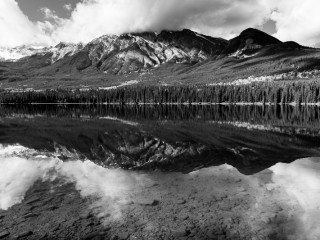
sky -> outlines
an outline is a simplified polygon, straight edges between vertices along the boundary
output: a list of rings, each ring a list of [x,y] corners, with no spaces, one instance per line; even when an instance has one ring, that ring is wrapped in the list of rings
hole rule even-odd
[[[86,43],[104,34],[120,34],[130,32],[172,30],[181,30],[185,27],[203,34],[227,39],[231,39],[247,28],[252,27],[262,30],[284,41],[296,41],[302,45],[313,46],[320,43],[320,0],[314,0],[194,0],[0,0],[0,46],[12,47],[22,45],[38,45],[51,46],[61,42]]]

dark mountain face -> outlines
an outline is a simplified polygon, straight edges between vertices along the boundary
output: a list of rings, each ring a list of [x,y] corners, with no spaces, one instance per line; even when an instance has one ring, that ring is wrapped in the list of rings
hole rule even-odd
[[[162,42],[160,41],[166,42],[173,46],[180,47],[186,50],[194,48],[199,49],[212,56],[220,54],[224,51],[228,43],[228,41],[224,39],[219,38],[215,38],[199,34],[187,29],[181,30],[183,31],[174,32],[162,31],[157,38],[157,41]]]
[[[230,54],[240,50],[259,49],[260,49],[265,46],[273,45],[282,43],[281,42],[281,41],[259,30],[251,28],[244,30],[239,36],[234,38],[230,40],[228,45],[225,51],[226,51],[227,54]]]

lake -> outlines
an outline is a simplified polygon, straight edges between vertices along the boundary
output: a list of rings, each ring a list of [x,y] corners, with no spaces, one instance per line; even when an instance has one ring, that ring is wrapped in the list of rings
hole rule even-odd
[[[0,105],[0,238],[20,237],[28,239],[58,239],[66,235],[71,239],[275,239],[319,239],[318,220],[320,216],[320,205],[317,200],[320,196],[320,108],[314,106],[268,105],[67,105]]]

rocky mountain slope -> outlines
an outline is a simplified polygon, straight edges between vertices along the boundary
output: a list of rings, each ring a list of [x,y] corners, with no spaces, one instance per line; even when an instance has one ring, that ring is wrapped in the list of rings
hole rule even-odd
[[[281,41],[267,34],[255,29],[248,29],[244,31],[237,37],[228,41],[224,39],[211,37],[199,34],[190,30],[185,29],[181,31],[163,31],[159,33],[151,32],[124,34],[119,36],[113,35],[105,35],[93,40],[86,45],[81,44],[74,44],[60,43],[54,47],[46,48],[29,48],[25,46],[19,48],[9,49],[3,49],[0,52],[2,59],[11,61],[18,60],[24,57],[31,57],[35,55],[41,56],[45,56],[50,59],[51,64],[55,64],[59,60],[66,61],[68,57],[72,57],[73,61],[80,62],[76,67],[80,71],[92,65],[102,72],[115,74],[139,71],[156,67],[166,63],[197,63],[205,60],[224,56],[227,54],[239,55],[247,51],[272,45],[281,44]],[[90,59],[90,64],[86,62],[86,58]]]
[[[38,49],[30,48],[24,46],[19,48],[9,49],[0,49],[1,59],[11,61],[17,61],[24,57],[31,57],[35,55],[48,57],[52,65],[60,60],[66,60],[67,57],[73,57],[75,61],[80,62],[87,57],[89,58],[91,63],[82,65],[77,67],[78,70],[82,70],[92,65],[102,72],[121,73],[126,73],[156,67],[167,62],[176,63],[186,63],[199,62],[218,55],[222,53],[227,45],[228,41],[223,39],[205,36],[186,29],[181,31],[163,31],[159,33],[152,32],[125,34],[120,36],[112,35],[105,35],[93,40],[86,45],[80,44],[72,44],[60,43],[54,47]]]
[[[43,56],[50,55],[51,63],[53,63],[67,56],[69,56],[73,55],[77,53],[84,48],[82,43],[76,44],[72,44],[62,43],[62,42],[57,45],[53,47],[29,46],[24,45],[19,47],[11,48],[0,47],[0,61],[4,61],[3,62],[7,61],[11,62],[18,61],[23,58],[26,58],[34,56]]]
[[[4,47],[0,47],[0,61],[16,61],[24,57],[31,56],[36,54],[40,54],[46,51],[46,49],[40,47],[24,46],[20,46],[22,47],[8,48]]]
[[[250,28],[243,31],[238,37],[228,40],[206,36],[186,29],[179,31],[163,31],[159,33],[154,32],[130,33],[118,36],[114,35],[105,35],[93,40],[87,44],[72,44],[62,43],[50,48],[37,48],[23,47],[12,49],[0,49],[0,83],[3,87],[19,85],[24,81],[24,85],[34,88],[35,83],[49,87],[65,86],[69,84],[73,86],[88,85],[111,86],[115,83],[124,82],[139,78],[145,73],[145,79],[153,84],[172,84],[209,83],[213,81],[223,82],[252,76],[269,75],[290,72],[320,69],[319,61],[320,57],[320,51],[302,46],[294,42],[283,42],[257,29]]]
[[[189,30],[184,30],[176,32],[163,31],[159,34],[152,32],[133,34],[126,34],[119,36],[114,36],[106,35],[94,40],[85,46],[84,50],[88,52],[93,65],[97,67],[101,71],[109,73],[126,73],[156,67],[168,62],[175,63],[185,63],[200,62],[214,56],[221,54],[227,44],[226,40],[206,36],[198,34]]]

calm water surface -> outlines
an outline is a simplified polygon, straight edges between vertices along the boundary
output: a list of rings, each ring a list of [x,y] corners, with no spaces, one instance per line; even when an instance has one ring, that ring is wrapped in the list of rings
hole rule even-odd
[[[215,166],[227,163],[235,167],[244,174],[253,174],[271,166],[278,162],[284,162],[288,163],[300,158],[320,156],[320,107],[266,106],[235,106],[231,105],[199,106],[120,106],[116,105],[106,106],[82,105],[1,105],[0,110],[1,121],[0,126],[0,144],[19,144],[23,146],[39,150],[57,151],[63,149],[78,153],[78,157],[87,158],[97,163],[110,167],[118,167],[134,169],[160,169],[166,171],[177,171],[188,172],[200,167]]]
[[[136,106],[52,105],[0,105],[0,210],[9,211],[12,207],[23,203],[28,190],[34,188],[38,180],[51,185],[58,179],[74,184],[84,199],[90,198],[92,208],[102,223],[113,227],[109,232],[129,231],[132,239],[175,239],[177,229],[190,239],[319,239],[320,199],[320,107],[266,106],[176,106]],[[142,199],[156,200],[157,208],[143,208],[124,203],[138,203]],[[142,215],[147,221],[146,225],[140,226]]]

